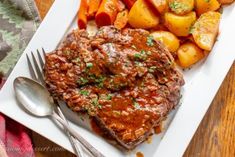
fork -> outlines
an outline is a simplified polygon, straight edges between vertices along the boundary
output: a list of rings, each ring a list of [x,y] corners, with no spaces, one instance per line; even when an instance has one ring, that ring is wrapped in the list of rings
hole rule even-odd
[[[32,61],[28,58],[30,58],[27,53],[26,55],[28,64],[29,71],[32,78],[33,79],[36,81],[37,81],[43,85],[44,87],[45,85],[44,76],[42,72],[43,70],[44,63],[45,63],[43,59],[44,57],[45,59],[45,51],[42,47],[42,55],[41,54],[39,51],[40,50],[37,50],[37,54],[39,63],[39,65],[36,58],[33,52],[31,52],[32,60]],[[84,157],[84,155],[80,145],[76,139],[66,130],[66,132],[73,147],[77,156],[80,157]],[[56,103],[58,114],[59,112],[59,116],[68,124],[68,122],[60,108],[59,105],[62,102],[55,100],[54,101],[55,105]],[[91,152],[93,155],[93,156],[95,155]],[[43,55],[43,57],[42,56]]]

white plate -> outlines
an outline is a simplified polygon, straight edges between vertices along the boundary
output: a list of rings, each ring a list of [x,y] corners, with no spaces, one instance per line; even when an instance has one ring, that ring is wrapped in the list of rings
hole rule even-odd
[[[136,151],[142,152],[147,157],[177,157],[182,156],[186,148],[215,95],[225,76],[233,62],[235,57],[235,47],[234,43],[235,29],[235,10],[234,5],[230,6],[225,8],[224,11],[220,29],[220,34],[213,50],[205,61],[195,66],[191,70],[184,72],[186,82],[182,92],[183,96],[181,104],[178,109],[172,112],[167,121],[170,122],[171,118],[173,119],[168,128],[166,127],[162,133],[158,135],[154,135],[151,144],[143,143],[131,152],[126,153],[109,144],[102,138],[85,129],[73,124],[71,124],[82,136],[107,157],[135,156]],[[25,50],[1,91],[0,92],[0,99],[1,103],[0,108],[1,112],[38,133],[70,151],[73,151],[69,141],[64,133],[50,120],[46,118],[37,118],[25,112],[21,105],[16,102],[13,89],[13,80],[18,76],[29,76],[25,54],[35,50],[43,46],[48,51],[52,51],[56,47],[67,32],[73,26],[74,28],[76,20],[74,20],[79,6],[80,0],[57,0],[54,4]]]

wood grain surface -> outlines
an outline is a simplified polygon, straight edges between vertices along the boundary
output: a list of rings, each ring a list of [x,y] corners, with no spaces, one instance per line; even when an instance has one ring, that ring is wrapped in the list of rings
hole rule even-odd
[[[184,157],[235,157],[235,63],[234,63],[222,84],[211,105],[200,125],[197,130],[192,140],[184,154]],[[32,134],[34,144],[36,149],[36,157],[70,157],[75,156],[68,152],[41,136],[36,133]],[[35,0],[42,18],[46,15],[47,12],[54,0]],[[45,148],[45,150],[39,150],[36,148]],[[169,148],[170,150],[175,148]]]

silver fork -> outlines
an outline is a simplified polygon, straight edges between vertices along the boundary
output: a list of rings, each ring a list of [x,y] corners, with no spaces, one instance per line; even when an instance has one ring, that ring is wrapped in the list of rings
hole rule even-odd
[[[40,83],[44,86],[45,86],[44,76],[42,70],[43,70],[44,62],[43,58],[45,58],[45,51],[42,47],[42,51],[43,57],[42,57],[40,52],[37,49],[37,53],[39,64],[38,63],[34,54],[31,51],[32,59],[32,63],[31,60],[29,58],[28,54],[26,54],[28,65],[28,69],[29,67],[30,74],[32,78]],[[77,156],[80,157],[84,157],[84,155],[80,145],[76,139],[66,130],[66,133],[69,138],[70,141],[74,149]],[[56,104],[58,113],[61,118],[68,124],[68,122],[64,115],[59,106],[60,101],[54,100],[55,104]]]

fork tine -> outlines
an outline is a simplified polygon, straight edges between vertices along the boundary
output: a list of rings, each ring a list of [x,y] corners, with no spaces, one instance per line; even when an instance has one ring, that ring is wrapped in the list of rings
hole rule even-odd
[[[35,68],[38,78],[37,80],[41,82],[42,84],[43,82],[43,76],[40,69],[38,65],[38,63],[33,53],[34,52],[31,52],[34,64]]]
[[[39,80],[37,78],[34,70],[30,60],[28,56],[28,54],[26,54],[27,61],[30,73],[30,74],[32,78],[32,79],[37,80]]]
[[[40,65],[40,69],[42,69],[43,71],[44,62],[38,49],[37,52],[37,53]]]
[[[44,59],[46,57],[46,53],[43,47],[42,50]]]

